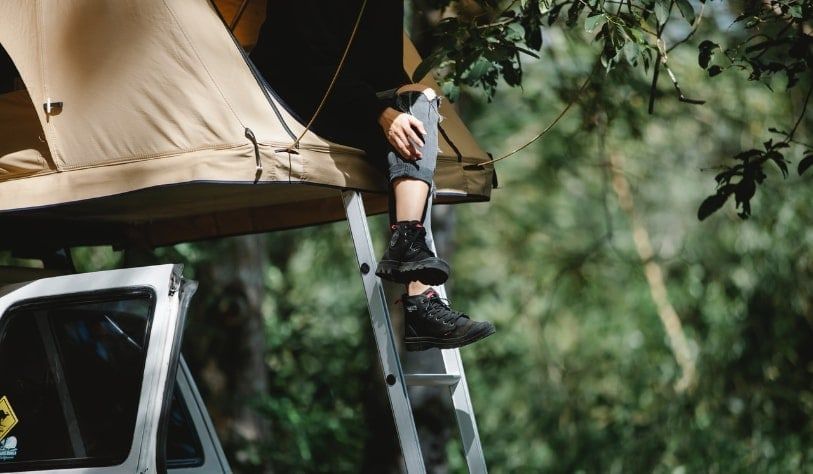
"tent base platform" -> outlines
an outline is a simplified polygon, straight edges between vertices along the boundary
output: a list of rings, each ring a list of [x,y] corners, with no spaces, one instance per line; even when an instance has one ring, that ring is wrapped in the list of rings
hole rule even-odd
[[[301,183],[239,183],[193,182],[149,188],[118,195],[26,210],[0,213],[0,228],[7,230],[0,234],[0,249],[9,250],[43,249],[93,245],[111,245],[117,248],[136,247],[156,247],[191,241],[301,227],[344,220],[346,216],[339,195],[344,188]],[[440,204],[488,201],[489,196],[478,196],[438,190],[435,203]],[[387,195],[382,191],[364,192],[368,216],[387,212]]]

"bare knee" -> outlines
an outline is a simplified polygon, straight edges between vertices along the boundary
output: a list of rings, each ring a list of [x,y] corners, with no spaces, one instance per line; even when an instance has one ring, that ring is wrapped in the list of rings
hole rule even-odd
[[[435,91],[430,87],[423,84],[415,83],[411,83],[400,87],[397,91],[398,95],[399,94],[410,91],[423,93],[429,100],[433,100],[437,95]]]

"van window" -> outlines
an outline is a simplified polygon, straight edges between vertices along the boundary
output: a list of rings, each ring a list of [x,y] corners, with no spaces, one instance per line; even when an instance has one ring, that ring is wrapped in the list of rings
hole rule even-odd
[[[176,382],[171,405],[167,436],[166,456],[168,469],[196,467],[202,466],[204,462],[203,450],[188,409],[186,401],[182,396]]]
[[[106,466],[120,464],[128,457],[133,439],[143,376],[150,323],[154,306],[154,294],[148,288],[124,291],[79,295],[20,303],[10,308],[0,322],[0,457],[0,472],[91,466]]]

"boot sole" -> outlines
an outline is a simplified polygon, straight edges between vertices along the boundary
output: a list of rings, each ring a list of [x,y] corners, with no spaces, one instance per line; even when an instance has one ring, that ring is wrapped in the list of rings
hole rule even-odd
[[[414,281],[420,281],[429,285],[438,285],[446,282],[449,275],[450,269],[447,263],[438,258],[431,258],[415,262],[402,262],[391,260],[383,260],[379,263],[376,271],[376,275],[383,279],[399,283],[408,283]]]
[[[496,330],[493,324],[489,324],[482,329],[473,333],[467,334],[458,338],[448,339],[432,337],[405,337],[405,344],[407,351],[421,351],[433,348],[446,349],[450,349],[462,347],[478,341],[495,333]]]

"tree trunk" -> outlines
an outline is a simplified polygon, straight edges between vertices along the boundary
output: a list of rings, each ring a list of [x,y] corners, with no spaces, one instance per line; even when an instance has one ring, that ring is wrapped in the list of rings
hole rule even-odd
[[[249,235],[221,240],[205,251],[212,253],[212,259],[200,265],[197,277],[200,284],[187,334],[185,347],[204,387],[208,390],[207,404],[227,451],[235,456],[231,461],[239,472],[271,472],[271,468],[256,454],[260,445],[270,446],[270,428],[267,420],[254,407],[256,400],[268,393],[268,374],[264,360],[266,353],[265,329],[262,306],[266,293],[265,278],[269,265],[266,235]]]

